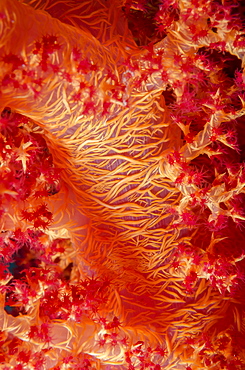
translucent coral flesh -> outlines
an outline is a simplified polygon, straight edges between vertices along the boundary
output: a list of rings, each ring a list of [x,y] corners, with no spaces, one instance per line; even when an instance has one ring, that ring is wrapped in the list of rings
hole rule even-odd
[[[55,219],[39,239],[45,239],[45,252],[36,258],[35,274],[46,266],[54,280],[52,291],[49,276],[35,275],[35,282],[28,281],[27,303],[21,303],[26,310],[14,317],[4,311],[4,295],[2,299],[1,323],[3,333],[20,339],[20,346],[44,354],[47,368],[57,365],[62,369],[68,352],[83,362],[89,354],[89,360],[102,365],[111,364],[131,369],[135,367],[180,369],[227,368],[241,369],[244,361],[244,320],[243,303],[244,237],[241,231],[244,219],[244,145],[239,137],[244,131],[244,76],[242,62],[244,58],[243,23],[236,24],[236,13],[230,3],[192,1],[162,2],[155,21],[160,23],[166,9],[175,14],[164,27],[165,37],[159,43],[141,48],[136,47],[121,13],[122,5],[130,11],[140,9],[141,2],[114,3],[111,7],[102,2],[90,2],[82,4],[65,3],[59,13],[59,3],[28,2],[31,6],[15,1],[2,0],[0,6],[0,48],[1,110],[8,107],[35,122],[33,128],[45,138],[55,165],[61,169],[61,191],[45,200]],[[8,211],[12,224],[5,222],[3,230],[12,233],[16,227],[26,230],[35,219],[35,201],[24,214],[27,225],[18,216],[20,205],[15,198]],[[28,144],[15,145],[25,174],[28,167]],[[59,252],[51,254],[49,243],[54,247],[56,238],[65,240]],[[45,340],[42,324],[48,321],[51,340]],[[23,288],[16,283],[13,297],[23,297]],[[19,360],[6,358],[7,368],[15,368]],[[62,271],[69,267],[72,263],[72,271],[67,282]],[[95,291],[96,305],[91,303],[90,291]],[[232,70],[229,60],[237,64],[237,71]],[[37,296],[31,298],[31,289],[36,289]],[[76,297],[75,289],[82,294],[83,299]],[[216,14],[212,11],[216,5],[220,11]],[[44,258],[45,253],[51,258],[48,262]],[[53,298],[54,306],[46,303]],[[72,357],[70,367],[75,366]]]

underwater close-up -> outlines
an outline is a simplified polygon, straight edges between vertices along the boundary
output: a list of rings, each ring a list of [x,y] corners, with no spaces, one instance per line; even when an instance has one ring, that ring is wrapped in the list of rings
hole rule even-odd
[[[0,370],[245,370],[245,0],[0,0],[0,315]]]

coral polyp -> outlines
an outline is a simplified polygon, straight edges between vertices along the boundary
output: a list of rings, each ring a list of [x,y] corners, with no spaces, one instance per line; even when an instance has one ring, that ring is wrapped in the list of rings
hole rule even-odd
[[[3,370],[50,369],[91,369],[160,370],[243,369],[245,365],[244,261],[245,253],[244,221],[245,217],[244,115],[245,111],[244,38],[244,9],[242,1],[190,0],[130,1],[66,1],[2,0],[0,6],[0,207],[1,227],[0,250],[0,323],[1,335],[0,363]]]

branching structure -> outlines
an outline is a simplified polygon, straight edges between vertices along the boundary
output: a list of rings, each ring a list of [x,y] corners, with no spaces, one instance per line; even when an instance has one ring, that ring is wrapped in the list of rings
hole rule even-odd
[[[0,359],[4,369],[91,369],[95,367],[156,370],[243,369],[245,363],[244,322],[244,183],[245,179],[244,150],[245,77],[244,72],[244,10],[241,2],[189,0],[135,1],[113,2],[110,6],[102,1],[89,1],[84,3],[2,0],[0,6],[0,28],[1,180],[1,311],[0,322],[2,333]],[[154,28],[150,34],[139,25],[142,14],[145,20],[154,22]],[[129,29],[135,34],[137,27],[142,30],[134,40]]]

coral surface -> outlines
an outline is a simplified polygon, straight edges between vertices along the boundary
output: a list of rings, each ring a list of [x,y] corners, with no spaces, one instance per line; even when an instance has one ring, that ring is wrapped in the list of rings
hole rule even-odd
[[[245,370],[245,189],[245,10],[242,0],[0,0],[0,217],[1,221],[0,252],[0,370],[15,370],[100,370],[201,370],[206,369]]]

